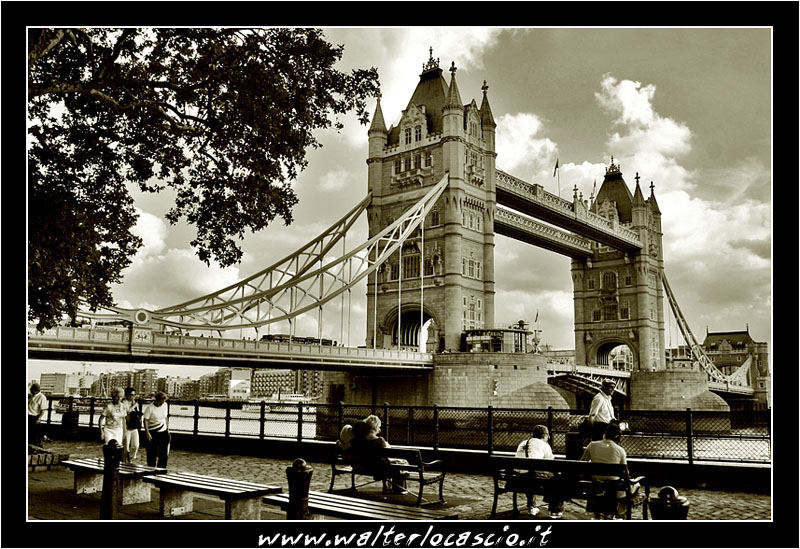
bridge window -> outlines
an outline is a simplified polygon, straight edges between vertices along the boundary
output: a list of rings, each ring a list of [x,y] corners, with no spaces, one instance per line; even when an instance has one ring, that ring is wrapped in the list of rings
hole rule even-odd
[[[628,275],[625,276],[625,286],[630,287],[632,284],[632,276],[628,274]]]
[[[432,164],[432,152],[427,152],[425,155],[425,165],[426,167],[430,167]]]
[[[589,277],[587,280],[587,288],[590,290],[594,290],[595,288],[595,280],[593,277]]]
[[[481,262],[477,261],[476,262],[476,276],[479,280],[481,277]]]
[[[411,130],[410,128],[407,128],[404,130],[405,144],[411,144]]]
[[[421,160],[421,156],[420,154],[416,154],[414,158],[414,167],[416,168],[420,168],[422,167]]]
[[[440,214],[439,210],[433,210],[431,213],[430,221],[430,225],[432,226],[436,226],[440,225]]]
[[[618,320],[617,313],[617,302],[611,302],[604,305],[603,310],[603,316],[606,321],[613,320]]]
[[[617,284],[616,273],[612,272],[607,272],[603,274],[603,288],[609,290],[616,289]]]
[[[424,268],[424,275],[427,276],[432,276],[433,274],[433,260],[429,259],[425,261]]]
[[[474,260],[470,259],[468,262],[468,276],[473,277],[475,276],[475,264]]]
[[[462,275],[466,275],[467,273],[467,260],[466,258],[462,258]]]
[[[394,263],[392,265],[391,263],[390,276],[390,280],[396,280],[398,279],[399,271],[398,264]]]
[[[402,170],[402,163],[400,159],[396,159],[394,164],[395,174],[399,174]]]
[[[602,319],[602,313],[600,309],[594,309],[592,313],[592,322],[600,322]]]
[[[403,258],[403,278],[411,278],[418,277],[420,272],[420,260],[419,256],[409,256]]]
[[[620,307],[620,319],[626,320],[630,319],[630,311],[629,306],[627,302],[623,302]]]
[[[415,127],[415,141],[421,141],[422,137],[422,132],[420,124]]]

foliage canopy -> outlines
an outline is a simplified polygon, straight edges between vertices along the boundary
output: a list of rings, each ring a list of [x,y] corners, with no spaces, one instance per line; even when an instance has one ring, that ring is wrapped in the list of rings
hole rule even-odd
[[[289,225],[297,198],[290,184],[307,165],[306,148],[321,146],[312,133],[318,128],[343,128],[338,116],[354,110],[361,124],[367,124],[366,100],[378,91],[378,72],[374,68],[343,73],[334,68],[344,49],[327,42],[319,29],[215,29],[211,28],[151,29],[64,29],[30,29],[28,36],[28,77],[29,319],[38,319],[40,330],[57,322],[65,313],[73,319],[82,299],[92,308],[113,304],[109,285],[118,282],[142,241],[130,232],[138,217],[127,185],[132,184],[147,193],[173,188],[176,198],[166,217],[173,224],[183,218],[198,230],[191,244],[204,262],[214,259],[224,267],[240,261],[242,253],[236,242],[247,230],[258,231],[278,217]]]

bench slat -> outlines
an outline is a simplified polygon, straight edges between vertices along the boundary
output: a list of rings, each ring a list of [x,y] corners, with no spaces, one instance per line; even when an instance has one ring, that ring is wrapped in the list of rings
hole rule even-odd
[[[433,520],[453,518],[457,518],[459,514],[446,511],[435,511],[376,501],[359,499],[341,495],[321,492],[309,491],[309,511],[319,514],[324,514],[341,518],[367,518],[383,520]],[[265,503],[279,506],[284,509],[288,506],[288,494],[278,494],[262,498]]]
[[[212,484],[217,483],[222,486],[237,486],[243,489],[253,489],[255,490],[267,488],[267,489],[272,488],[271,486],[234,479],[229,479],[214,477],[188,472],[172,473],[190,479],[200,480]]]
[[[168,486],[188,491],[216,495],[222,499],[248,497],[255,497],[276,492],[280,492],[281,488],[277,486],[265,485],[257,485],[257,487],[244,488],[237,483],[225,485],[220,482],[226,480],[212,477],[205,478],[198,475],[188,477],[178,472],[152,477],[144,477],[145,482],[154,483],[157,487]]]

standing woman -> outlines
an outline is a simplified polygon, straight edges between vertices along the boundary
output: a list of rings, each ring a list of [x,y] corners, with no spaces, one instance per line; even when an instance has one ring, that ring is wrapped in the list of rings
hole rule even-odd
[[[122,403],[123,391],[120,387],[115,387],[111,392],[111,401],[103,410],[98,421],[101,439],[105,445],[112,440],[116,440],[121,446],[123,443],[123,434],[127,412],[127,407]]]
[[[140,409],[139,404],[136,400],[136,390],[132,387],[127,387],[124,393],[125,397],[123,402],[127,408],[126,424],[123,434],[124,462],[130,463],[136,459],[139,447],[139,432],[142,422],[142,413]]]
[[[160,391],[155,394],[154,402],[148,405],[144,409],[143,416],[146,439],[147,439],[147,462],[148,466],[155,467],[166,468],[170,446],[170,436],[168,425],[167,405],[165,403],[167,399],[166,393]]]

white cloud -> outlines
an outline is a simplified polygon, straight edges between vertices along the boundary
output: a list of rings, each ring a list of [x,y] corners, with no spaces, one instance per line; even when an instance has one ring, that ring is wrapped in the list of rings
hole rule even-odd
[[[545,170],[549,167],[551,171],[555,162],[557,147],[555,143],[542,135],[543,125],[542,120],[536,115],[532,113],[519,113],[515,114],[505,114],[496,119],[497,126],[496,137],[497,167],[505,171],[525,171],[524,179],[531,172],[536,173]]]
[[[353,178],[351,173],[339,165],[336,168],[328,172],[320,179],[319,188],[322,190],[327,192],[340,190],[348,186]]]

